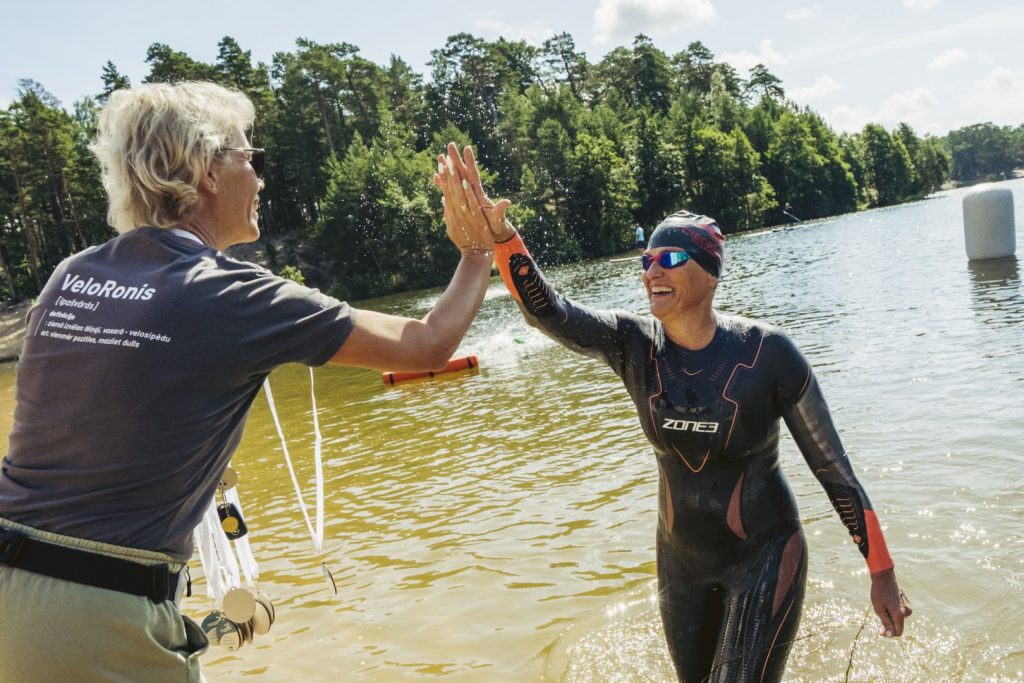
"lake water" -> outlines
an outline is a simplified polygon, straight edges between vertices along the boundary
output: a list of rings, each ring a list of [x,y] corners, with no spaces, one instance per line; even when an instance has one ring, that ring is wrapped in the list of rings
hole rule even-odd
[[[234,463],[264,591],[275,598],[278,619],[270,634],[234,653],[214,648],[203,659],[209,680],[295,681],[584,682],[669,681],[672,676],[655,600],[656,465],[624,389],[607,367],[561,348],[526,326],[498,280],[458,354],[477,354],[480,370],[386,387],[376,372],[322,367],[315,374],[325,459],[326,523],[323,558],[313,554],[265,400],[259,397]],[[1018,259],[968,264],[964,251],[960,192],[951,191],[918,203],[808,223],[794,229],[729,237],[727,271],[716,298],[719,309],[782,325],[814,364],[853,463],[881,518],[901,581],[916,610],[901,640],[883,640],[869,607],[866,565],[788,435],[781,456],[807,531],[810,556],[808,597],[786,681],[1024,681],[1024,304]],[[558,290],[586,304],[645,312],[638,265],[600,261],[546,270]],[[313,501],[312,441],[308,373],[288,366],[270,378],[308,504]],[[429,291],[361,303],[365,307],[417,316],[429,309],[439,292]],[[0,411],[5,435],[11,421],[13,366],[0,367]],[[210,610],[203,597],[192,597],[183,608],[200,620]],[[1017,218],[1024,225],[1024,181],[1013,181]],[[325,559],[339,590],[330,594],[319,569]]]

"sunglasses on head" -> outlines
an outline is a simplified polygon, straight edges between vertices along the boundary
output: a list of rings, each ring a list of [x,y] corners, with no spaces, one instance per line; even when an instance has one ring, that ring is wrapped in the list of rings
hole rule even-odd
[[[224,147],[220,151],[238,151],[250,153],[250,157],[249,162],[257,176],[262,176],[265,160],[265,149],[261,148],[243,147]]]
[[[662,268],[675,268],[684,265],[687,261],[691,259],[691,255],[685,251],[669,251],[660,253],[656,256],[649,254],[643,254],[641,257],[642,270],[647,271],[656,260]]]

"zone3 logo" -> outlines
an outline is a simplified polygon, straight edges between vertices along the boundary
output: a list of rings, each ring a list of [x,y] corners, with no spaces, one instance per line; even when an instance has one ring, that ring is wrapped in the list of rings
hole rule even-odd
[[[666,429],[682,431],[689,431],[703,433],[714,433],[718,431],[719,422],[708,422],[666,418],[661,429]]]

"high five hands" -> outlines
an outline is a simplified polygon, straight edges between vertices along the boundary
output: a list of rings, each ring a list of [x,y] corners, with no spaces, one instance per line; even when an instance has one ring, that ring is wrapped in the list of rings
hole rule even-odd
[[[511,204],[510,200],[502,199],[495,203],[484,192],[472,147],[466,146],[461,156],[454,142],[450,142],[447,147],[447,154],[438,155],[438,171],[434,176],[434,183],[441,190],[445,211],[445,217],[449,238],[459,246],[452,233],[461,234],[472,229],[465,223],[472,222],[474,227],[481,218],[485,222],[491,242],[504,242],[515,236],[516,230],[504,215]]]

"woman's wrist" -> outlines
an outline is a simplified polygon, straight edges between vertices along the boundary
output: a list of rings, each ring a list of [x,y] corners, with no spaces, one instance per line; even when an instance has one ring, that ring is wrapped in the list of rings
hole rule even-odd
[[[515,238],[518,234],[516,228],[506,219],[504,222],[504,228],[500,236],[496,234],[494,236],[495,243],[499,244],[507,242]]]
[[[895,579],[894,565],[870,574],[871,580],[874,581]]]

